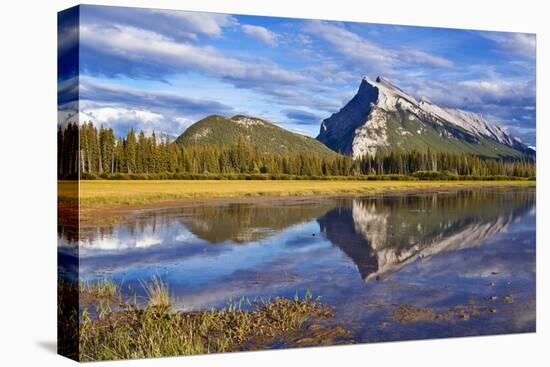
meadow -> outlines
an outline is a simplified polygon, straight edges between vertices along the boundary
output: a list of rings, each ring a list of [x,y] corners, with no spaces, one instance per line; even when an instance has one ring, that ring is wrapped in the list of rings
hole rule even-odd
[[[387,181],[315,180],[283,180],[277,181],[261,180],[124,180],[81,180],[80,185],[80,201],[81,209],[98,209],[110,207],[121,207],[144,206],[183,199],[244,197],[279,196],[345,195],[367,195],[398,191],[432,190],[486,186],[535,185],[535,181],[523,180],[481,181],[423,181],[419,180],[409,181]],[[63,187],[72,185],[70,181],[59,182],[59,192],[62,197],[64,191]]]

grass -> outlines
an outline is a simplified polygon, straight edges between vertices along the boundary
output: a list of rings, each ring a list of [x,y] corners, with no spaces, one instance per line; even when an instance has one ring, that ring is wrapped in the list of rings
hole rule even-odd
[[[61,277],[58,281],[57,314],[57,347],[58,353],[74,360],[78,360],[79,354],[79,308],[79,287],[76,282]]]
[[[168,288],[159,278],[153,277],[152,281],[149,283],[142,282],[141,284],[145,291],[147,295],[148,299],[148,305],[154,307],[170,307],[170,301]]]
[[[107,302],[102,301],[105,297],[122,299],[119,287],[110,282],[81,283],[78,287],[80,292],[91,293],[101,296],[93,306],[95,311],[90,312],[87,307],[80,311],[80,321],[76,325],[74,310],[67,314],[67,308],[60,306],[60,336],[78,334],[79,346],[71,346],[72,357],[81,361],[96,361],[212,353],[266,348],[295,340],[298,345],[314,345],[335,343],[351,334],[340,327],[325,327],[307,322],[332,317],[332,308],[319,302],[319,298],[315,299],[308,293],[302,298],[296,296],[292,299],[283,298],[254,302],[243,300],[231,303],[223,309],[213,309],[205,311],[176,312],[171,309],[168,287],[158,278],[153,278],[151,282],[142,284],[149,299],[145,307],[138,307],[136,303],[119,301],[114,308]],[[65,284],[59,284],[61,306],[65,296],[75,290]],[[249,307],[245,310],[242,308],[243,304]]]
[[[119,291],[119,287],[111,281],[99,280],[91,282],[85,282],[83,281],[79,283],[79,291],[81,296],[84,295],[98,299],[109,299],[113,298],[118,295]]]
[[[475,186],[535,185],[535,181],[396,181],[321,181],[317,180],[277,181],[252,180],[248,181],[214,180],[156,180],[136,181],[91,180],[80,182],[80,202],[82,210],[112,206],[141,206],[182,199],[199,198],[215,198],[257,196],[295,196],[352,194],[358,195],[379,193],[393,191],[433,189]],[[60,182],[61,187],[66,183]]]

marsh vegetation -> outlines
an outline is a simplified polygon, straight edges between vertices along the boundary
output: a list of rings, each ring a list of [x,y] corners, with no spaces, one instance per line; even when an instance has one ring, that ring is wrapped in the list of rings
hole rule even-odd
[[[332,307],[323,304],[309,293],[291,298],[278,297],[267,300],[253,300],[242,299],[237,302],[229,302],[224,308],[188,312],[176,311],[172,309],[168,286],[158,278],[152,278],[149,282],[141,282],[147,298],[141,307],[134,296],[124,300],[119,286],[110,281],[82,282],[77,286],[80,297],[85,300],[77,316],[74,309],[68,314],[62,314],[60,319],[65,321],[61,326],[61,333],[79,329],[78,360],[83,361],[94,361],[199,354],[268,348],[273,345],[306,346],[333,344],[350,342],[350,333],[338,326],[321,325],[322,321],[332,317]],[[60,302],[74,292],[69,283],[62,283],[60,287]],[[67,312],[67,308],[60,308],[61,313]]]

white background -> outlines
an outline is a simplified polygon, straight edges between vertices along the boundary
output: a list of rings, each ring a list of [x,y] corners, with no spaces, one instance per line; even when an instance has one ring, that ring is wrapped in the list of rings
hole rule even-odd
[[[56,12],[78,3],[71,1],[21,1],[4,2],[0,15],[0,94],[0,247],[0,364],[4,366],[19,365],[62,366],[74,363],[55,354],[56,324],[56,35]],[[547,220],[549,202],[543,188],[548,186],[548,143],[550,136],[548,126],[549,74],[548,40],[550,36],[550,10],[544,8],[545,1],[484,1],[457,0],[421,1],[393,0],[389,1],[341,0],[327,2],[298,0],[233,0],[127,1],[117,0],[116,5],[122,5],[266,15],[494,30],[532,32],[537,33],[537,151],[538,158],[537,269],[538,277],[537,334],[453,339],[245,353],[119,362],[115,365],[164,366],[208,366],[212,365],[237,366],[292,366],[361,364],[367,366],[391,366],[399,364],[430,366],[477,366],[548,365],[550,355],[548,291],[550,287],[548,250],[550,230]],[[115,5],[109,1],[95,1],[96,4]]]

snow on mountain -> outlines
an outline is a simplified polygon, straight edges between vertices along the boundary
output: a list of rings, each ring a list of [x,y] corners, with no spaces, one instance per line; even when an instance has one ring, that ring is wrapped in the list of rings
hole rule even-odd
[[[506,145],[514,145],[514,138],[509,135],[503,128],[484,119],[482,115],[458,109],[440,107],[423,98],[418,105],[419,109],[424,112],[452,123],[468,131],[477,135],[482,135],[490,137]]]
[[[422,228],[413,229],[409,236],[408,246],[396,246],[394,235],[388,232],[391,223],[390,213],[382,211],[371,203],[370,207],[356,200],[353,204],[353,219],[356,232],[365,238],[377,259],[377,270],[368,274],[363,274],[365,281],[386,276],[419,259],[426,259],[441,253],[456,251],[479,246],[488,238],[505,231],[518,217],[517,213],[504,214],[484,221],[456,221],[452,227],[454,232],[443,235],[425,235]]]
[[[486,120],[482,115],[454,108],[441,107],[422,97],[419,101],[385,78],[379,77],[374,80],[364,77],[355,96],[339,111],[323,121],[318,139],[332,149],[357,158],[367,154],[374,154],[379,151],[388,151],[398,149],[417,149],[424,150],[429,147],[436,150],[461,151],[479,155],[496,157],[517,156],[525,153],[529,150],[519,139],[512,136],[501,127]]]
[[[385,78],[379,76],[375,81],[370,80],[366,75],[363,79],[362,83],[366,83],[371,85],[379,90],[377,106],[389,110],[395,110],[398,103],[399,102],[412,105],[416,105],[418,104],[414,97],[411,96]]]

